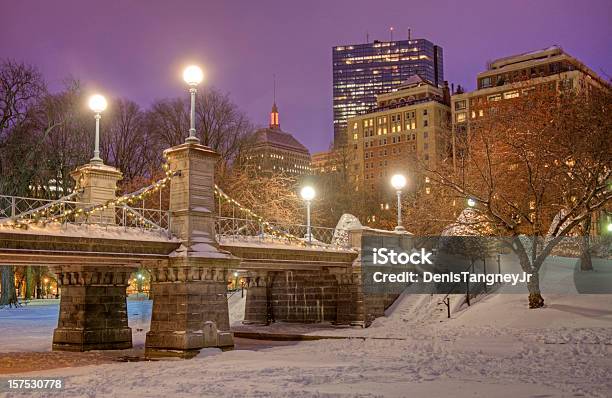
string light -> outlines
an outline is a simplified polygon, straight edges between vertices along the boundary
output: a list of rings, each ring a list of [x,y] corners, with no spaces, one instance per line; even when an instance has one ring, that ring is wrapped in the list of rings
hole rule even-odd
[[[162,167],[165,171],[165,177],[158,181],[133,193],[126,194],[122,196],[91,207],[86,209],[82,208],[78,208],[66,210],[57,215],[52,215],[54,211],[61,209],[65,202],[59,202],[44,209],[37,210],[31,213],[19,215],[18,217],[0,225],[3,226],[8,226],[16,228],[24,228],[33,223],[40,223],[44,226],[50,223],[55,222],[62,221],[70,215],[76,214],[88,217],[95,213],[126,202],[130,203],[135,200],[142,200],[154,193],[165,187],[166,185],[176,173],[170,170],[168,165],[165,162]],[[143,217],[139,217],[139,221],[146,222],[150,222]],[[34,218],[23,218],[29,215]]]
[[[61,209],[65,204],[65,200],[69,197],[64,198],[57,203],[42,209],[36,210],[32,213],[20,215],[16,218],[4,223],[0,224],[0,226],[8,226],[16,228],[24,228],[33,223],[45,225],[54,222],[62,221],[72,215],[76,215],[87,217],[99,211],[107,209],[116,205],[129,204],[136,200],[140,201],[163,188],[177,173],[170,170],[168,163],[165,163],[161,166],[167,176],[139,190],[88,208],[78,208],[65,210],[57,215],[53,215],[56,211]],[[230,203],[249,216],[257,221],[268,230],[267,232],[275,237],[288,239],[302,246],[307,246],[306,243],[294,235],[284,231],[280,231],[261,216],[250,209],[244,206],[221,190],[219,186],[214,184],[214,194],[225,201]],[[130,212],[126,214],[130,219],[137,217],[137,222],[148,223],[152,222],[139,215]],[[29,214],[32,218],[23,218]]]
[[[250,209],[244,206],[221,190],[219,186],[215,184],[214,187],[214,191],[215,195],[221,198],[235,206],[241,211],[247,214],[261,223],[261,225],[267,228],[269,233],[276,237],[284,238],[297,243],[302,246],[307,246],[306,243],[294,235],[283,231],[278,231],[272,224],[267,221],[265,221],[263,217],[254,212]]]

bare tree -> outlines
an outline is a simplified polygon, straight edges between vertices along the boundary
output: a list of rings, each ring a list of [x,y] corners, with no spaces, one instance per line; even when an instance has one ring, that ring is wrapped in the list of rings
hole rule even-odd
[[[240,152],[249,135],[254,130],[253,126],[244,113],[232,102],[227,94],[222,94],[214,89],[206,89],[198,98],[196,104],[197,105],[196,112],[199,129],[199,136],[203,145],[209,146],[219,153],[226,162],[232,162]]]
[[[466,145],[469,150],[462,173],[453,173],[451,167],[431,171],[438,184],[451,189],[464,198],[473,198],[477,203],[476,210],[482,213],[484,221],[494,226],[497,235],[512,237],[512,249],[519,258],[522,269],[532,277],[528,284],[530,309],[542,307],[544,303],[539,286],[539,271],[544,261],[558,243],[612,199],[609,183],[612,170],[612,145],[610,140],[612,101],[610,91],[594,92],[589,95],[568,92],[559,96],[540,88],[538,92],[497,103],[488,109],[489,117],[473,126]]]
[[[297,181],[295,177],[283,174],[261,175],[252,170],[238,167],[234,167],[220,183],[223,190],[231,197],[247,208],[264,218],[266,221],[284,223],[302,223],[302,214],[306,214],[301,209],[304,205],[302,200],[297,196]],[[232,208],[231,204],[223,206],[222,211],[227,216],[245,217],[238,208]]]
[[[0,286],[1,290],[0,299],[0,306],[17,306],[18,304],[15,286],[15,278],[14,267],[9,265],[2,265],[0,268]]]
[[[153,153],[155,146],[152,142],[152,138],[146,127],[145,114],[136,103],[129,100],[121,99],[112,102],[105,116],[106,126],[101,137],[101,154],[105,162],[121,170],[125,181],[129,181],[139,176],[150,176],[155,170],[159,169],[158,156]]]
[[[0,145],[2,144],[9,130],[24,120],[30,107],[39,100],[46,91],[46,87],[40,72],[33,66],[11,60],[0,61]]]
[[[210,147],[221,155],[222,162],[231,163],[237,157],[247,141],[253,127],[244,114],[226,95],[220,93],[214,89],[210,88],[199,92],[196,101],[196,130],[202,144]],[[159,150],[182,143],[188,134],[190,121],[189,116],[189,108],[190,104],[188,99],[177,98],[156,101],[147,115],[149,130],[155,143],[159,146]]]
[[[46,92],[46,87],[40,72],[32,66],[10,60],[2,60],[0,64],[0,173],[3,177],[13,173],[11,160],[8,158],[12,155],[12,150],[9,150],[9,143],[17,141],[23,142],[22,129],[17,128],[27,120],[28,115],[32,116],[32,109]],[[0,191],[5,192],[10,186],[10,178],[3,178],[0,184]]]

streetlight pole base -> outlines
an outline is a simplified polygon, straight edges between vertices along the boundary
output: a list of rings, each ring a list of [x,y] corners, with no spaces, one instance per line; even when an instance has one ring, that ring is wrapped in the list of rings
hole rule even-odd
[[[103,160],[99,157],[95,157],[94,155],[94,157],[90,159],[90,164],[99,165],[103,165]]]
[[[199,144],[200,142],[199,138],[198,138],[194,136],[189,136],[185,139],[185,143],[194,144]]]

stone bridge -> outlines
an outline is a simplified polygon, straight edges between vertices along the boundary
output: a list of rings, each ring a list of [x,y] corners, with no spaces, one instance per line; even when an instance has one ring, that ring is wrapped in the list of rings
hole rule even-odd
[[[339,325],[367,325],[393,301],[394,297],[370,296],[363,294],[358,256],[361,234],[384,233],[365,229],[349,231],[349,245],[342,247],[266,243],[217,238],[215,227],[214,171],[218,155],[209,148],[195,143],[186,143],[164,151],[172,176],[170,183],[169,224],[167,233],[114,226],[113,205],[104,205],[99,216],[107,221],[104,225],[46,223],[42,226],[30,223],[25,230],[6,223],[0,224],[0,264],[47,265],[56,274],[61,293],[59,321],[53,337],[53,350],[81,351],[96,349],[124,349],[132,346],[132,336],[127,317],[126,291],[130,274],[141,266],[151,270],[152,319],[145,346],[147,356],[170,356],[191,357],[204,347],[233,348],[233,338],[230,330],[227,300],[227,283],[230,272],[240,271],[247,281],[245,323],[266,325],[272,322],[329,322]],[[116,183],[122,176],[120,171],[106,165],[87,164],[71,173],[81,191],[82,202],[101,205],[116,198]]]

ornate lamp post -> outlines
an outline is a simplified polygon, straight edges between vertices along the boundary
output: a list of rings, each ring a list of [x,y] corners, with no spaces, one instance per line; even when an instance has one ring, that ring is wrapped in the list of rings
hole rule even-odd
[[[310,244],[312,241],[311,226],[311,222],[310,217],[311,219],[310,210],[311,202],[314,198],[316,193],[313,187],[309,186],[304,186],[301,191],[300,194],[302,198],[306,203],[307,211],[307,232],[306,236]]]
[[[406,178],[400,174],[395,174],[391,179],[391,184],[396,191],[397,195],[397,225],[395,228],[396,231],[405,231],[405,229],[402,225],[401,208],[401,198],[402,190],[406,184]]]
[[[184,142],[188,143],[198,143],[201,141],[196,137],[195,120],[195,102],[197,89],[196,88],[199,83],[203,80],[203,73],[201,69],[197,66],[191,65],[184,70],[183,74],[183,78],[186,83],[190,86],[189,90],[191,99],[190,118],[190,124],[189,135]]]
[[[89,102],[89,106],[91,110],[95,112],[96,127],[95,134],[95,142],[94,155],[90,162],[93,164],[103,164],[103,160],[100,158],[99,143],[99,139],[100,131],[99,133],[100,125],[101,114],[107,107],[107,103],[106,99],[101,95],[97,94],[90,97]]]

